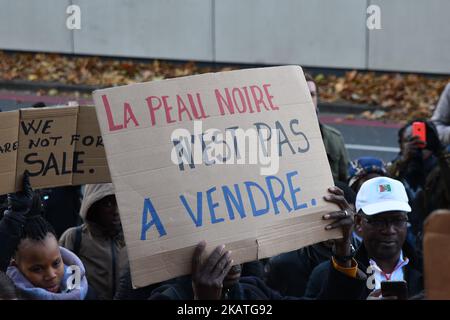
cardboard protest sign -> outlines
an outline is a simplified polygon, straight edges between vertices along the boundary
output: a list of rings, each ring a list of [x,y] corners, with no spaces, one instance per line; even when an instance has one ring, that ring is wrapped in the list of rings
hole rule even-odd
[[[337,210],[335,206],[325,202],[323,198],[333,181],[322,140],[315,109],[301,67],[287,66],[206,74],[99,90],[94,92],[94,100],[107,155],[110,172],[115,188],[130,261],[133,285],[139,287],[190,273],[193,249],[199,241],[206,239],[209,251],[219,244],[226,244],[236,264],[271,256],[339,236],[339,231],[324,231],[323,213]]]
[[[425,294],[427,299],[438,300],[450,300],[450,276],[449,272],[450,266],[450,253],[449,249],[450,239],[450,210],[437,210],[428,217],[424,224],[424,266]]]
[[[95,110],[92,106],[80,106],[79,108],[76,135],[72,136],[73,140],[76,141],[75,146],[75,153],[83,162],[78,163],[77,169],[73,173],[73,179],[72,184],[77,185],[95,183],[102,183],[111,182],[110,177],[109,170],[107,162],[101,134]]]
[[[16,184],[20,187],[24,170],[27,169],[30,173],[30,181],[33,186],[45,187],[49,187],[71,185],[72,180],[74,145],[71,141],[72,134],[76,133],[78,107],[49,108],[31,109],[21,109],[21,114],[19,130],[19,146],[17,163]]]
[[[94,106],[73,107],[61,106],[35,109],[34,108],[22,109],[18,111],[0,113],[0,161],[1,167],[0,194],[21,190],[23,173],[27,169],[30,173],[30,180],[33,187],[37,189],[42,188],[91,183],[110,182],[109,171]]]
[[[14,190],[16,173],[16,167],[18,143],[19,111],[14,111],[12,112],[0,112],[0,194],[4,194]]]

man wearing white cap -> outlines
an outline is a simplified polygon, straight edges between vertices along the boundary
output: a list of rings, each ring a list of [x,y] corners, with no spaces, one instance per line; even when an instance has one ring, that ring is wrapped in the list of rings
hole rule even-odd
[[[408,214],[411,210],[405,188],[401,182],[387,177],[377,177],[366,181],[361,187],[356,198],[355,226],[360,229],[363,241],[357,251],[353,253],[350,244],[349,233],[344,235],[344,239],[337,242],[334,255],[331,263],[339,270],[345,270],[348,276],[340,285],[349,286],[349,297],[355,298],[366,299],[369,294],[378,295],[381,281],[406,281],[408,286],[408,297],[413,296],[423,292],[422,264],[414,250],[406,241]],[[314,292],[314,288],[320,288],[326,278],[330,263],[326,262],[314,270],[309,281],[306,296],[314,297],[309,291]],[[344,213],[340,212],[331,213],[334,218],[350,212],[343,201],[340,206]],[[359,290],[359,295],[354,291]]]
[[[380,283],[383,281],[397,281],[406,280],[404,269],[409,263],[409,259],[404,253],[402,249],[405,243],[407,231],[407,224],[408,218],[407,213],[411,211],[405,189],[402,183],[396,180],[383,177],[368,180],[362,187],[357,196],[356,205],[357,214],[355,223],[363,229],[365,248],[370,258],[369,262],[374,272],[374,282],[375,289],[380,289]]]

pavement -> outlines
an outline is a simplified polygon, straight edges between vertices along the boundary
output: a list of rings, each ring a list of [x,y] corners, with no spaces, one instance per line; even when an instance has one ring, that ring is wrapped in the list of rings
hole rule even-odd
[[[346,119],[347,114],[321,114],[319,118],[322,123],[327,124],[339,130],[343,135],[346,147],[349,153],[351,160],[363,156],[374,156],[382,159],[386,162],[392,161],[399,151],[397,133],[402,125],[397,123],[360,119]]]

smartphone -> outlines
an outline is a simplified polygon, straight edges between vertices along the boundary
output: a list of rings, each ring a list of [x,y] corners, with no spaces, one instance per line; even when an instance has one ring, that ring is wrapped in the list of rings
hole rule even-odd
[[[413,122],[412,127],[412,135],[414,136],[418,136],[421,142],[419,145],[420,148],[424,148],[426,145],[426,127],[424,122]]]
[[[396,296],[398,300],[407,300],[408,296],[408,290],[406,281],[382,281],[381,284],[381,292],[383,297],[394,296]]]

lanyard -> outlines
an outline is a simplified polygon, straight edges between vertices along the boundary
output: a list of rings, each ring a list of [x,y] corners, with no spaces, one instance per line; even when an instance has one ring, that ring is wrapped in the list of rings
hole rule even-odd
[[[407,258],[403,261],[398,263],[397,265],[391,273],[386,273],[379,268],[378,268],[382,276],[383,275],[387,281],[391,281],[390,280],[392,276],[395,272],[396,271],[406,265],[409,261],[409,259]]]

